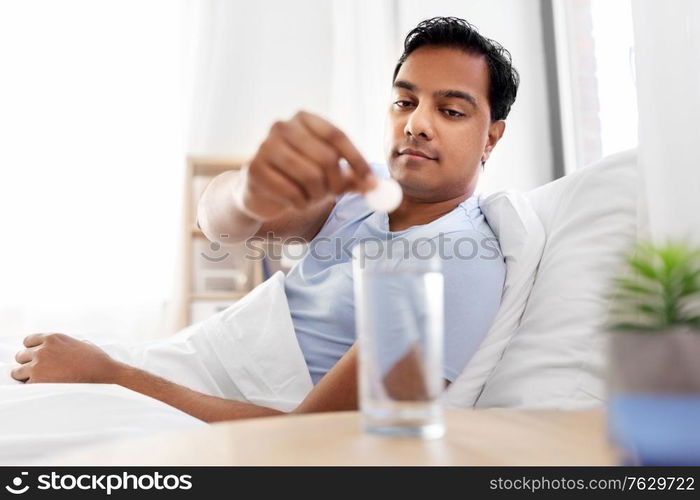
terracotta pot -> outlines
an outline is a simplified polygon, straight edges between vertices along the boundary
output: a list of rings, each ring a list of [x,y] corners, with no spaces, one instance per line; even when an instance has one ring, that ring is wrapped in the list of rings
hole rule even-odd
[[[625,393],[669,393],[700,394],[700,331],[685,327],[656,332],[610,331],[608,370],[608,387],[610,395]]]

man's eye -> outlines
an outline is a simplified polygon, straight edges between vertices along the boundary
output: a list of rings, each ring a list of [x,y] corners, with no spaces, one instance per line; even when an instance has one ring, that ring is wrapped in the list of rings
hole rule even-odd
[[[460,117],[464,116],[464,114],[460,112],[454,110],[448,109],[443,109],[443,110],[448,116],[453,117]]]
[[[403,108],[408,107],[412,105],[412,101],[400,100],[393,103],[395,105],[400,108]]]

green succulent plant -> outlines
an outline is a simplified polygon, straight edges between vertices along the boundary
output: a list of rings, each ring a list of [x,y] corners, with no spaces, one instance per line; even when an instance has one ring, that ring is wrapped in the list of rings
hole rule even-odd
[[[611,297],[613,304],[609,326],[614,330],[649,332],[657,332],[666,331],[674,327],[690,327],[700,333],[700,250],[685,242],[668,242],[664,244],[655,244],[648,242],[638,242],[625,259],[625,271],[612,282],[614,290]]]

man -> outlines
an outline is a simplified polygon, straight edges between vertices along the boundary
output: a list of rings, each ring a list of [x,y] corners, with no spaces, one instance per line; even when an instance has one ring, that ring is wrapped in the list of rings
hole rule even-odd
[[[302,111],[289,120],[275,123],[254,157],[241,173],[226,172],[213,179],[199,202],[198,224],[210,240],[242,241],[253,237],[302,238],[312,245],[322,238],[345,242],[369,234],[386,238],[400,236],[410,241],[426,233],[437,241],[475,241],[480,252],[465,259],[457,246],[442,248],[445,289],[445,383],[455,380],[485,335],[500,303],[505,271],[503,259],[490,231],[473,194],[482,168],[505,131],[505,120],[517,93],[518,75],[505,48],[479,35],[469,23],[455,18],[435,18],[420,23],[406,38],[404,51],[395,68],[387,134],[388,172],[380,166],[369,166],[343,132],[320,117]],[[296,334],[315,386],[294,412],[346,410],[357,408],[356,357],[352,288],[349,255],[322,260],[315,252],[308,252],[286,277],[285,288]],[[29,382],[81,382],[116,383],[160,400],[207,422],[280,414],[275,410],[202,394],[114,360],[96,346],[61,334],[33,334],[23,340],[26,348],[17,353],[13,378]],[[378,175],[390,175],[401,185],[404,200],[391,214],[371,211],[360,195],[376,185]],[[349,162],[346,170],[339,166],[340,158]]]

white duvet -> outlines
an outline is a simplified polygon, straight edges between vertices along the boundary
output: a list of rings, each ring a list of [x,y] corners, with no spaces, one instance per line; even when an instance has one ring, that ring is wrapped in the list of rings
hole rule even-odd
[[[284,273],[278,272],[231,307],[164,340],[132,344],[95,342],[115,358],[200,392],[288,411],[297,406],[313,386],[294,332],[284,290]],[[113,384],[23,384],[12,379],[8,373],[15,366],[14,355],[21,347],[22,337],[0,338],[0,464],[51,464],[51,458],[84,447],[161,432],[193,429],[207,424],[157,400]]]

